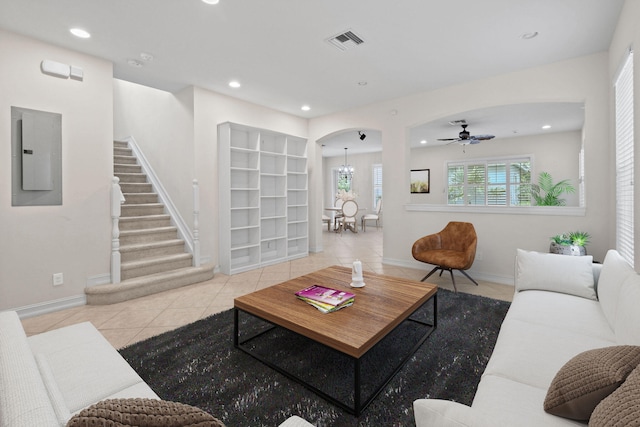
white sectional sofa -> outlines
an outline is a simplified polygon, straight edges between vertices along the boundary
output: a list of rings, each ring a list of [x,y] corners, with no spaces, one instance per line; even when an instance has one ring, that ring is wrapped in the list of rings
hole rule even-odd
[[[518,250],[516,261],[516,287],[513,301],[502,325],[494,350],[482,377],[471,407],[454,402],[434,399],[419,399],[414,402],[414,413],[417,427],[454,426],[513,426],[524,427],[585,425],[586,423],[550,414],[544,411],[543,404],[549,387],[559,370],[573,357],[587,350],[618,345],[640,345],[640,278],[615,250],[609,250],[602,265],[591,262],[591,257],[575,257]]]
[[[0,427],[37,427],[64,426],[72,416],[88,406],[106,399],[131,398],[159,398],[91,323],[86,322],[27,337],[16,312],[0,312]],[[311,425],[300,418],[294,416],[285,421],[280,427],[302,427]]]
[[[1,312],[0,317],[0,425],[16,427],[27,426],[64,426],[73,414],[90,405],[104,399],[136,397],[159,398],[155,394],[100,333],[88,322],[58,329],[27,338],[16,312]]]

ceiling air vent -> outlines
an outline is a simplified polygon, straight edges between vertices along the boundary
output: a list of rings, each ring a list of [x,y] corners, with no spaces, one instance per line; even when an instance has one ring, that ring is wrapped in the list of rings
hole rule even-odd
[[[362,39],[350,30],[339,34],[328,38],[326,41],[331,44],[343,51],[350,49],[364,43]]]

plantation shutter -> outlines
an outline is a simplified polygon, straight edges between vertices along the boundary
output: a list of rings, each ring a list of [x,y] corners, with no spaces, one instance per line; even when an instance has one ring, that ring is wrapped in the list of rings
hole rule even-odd
[[[624,259],[628,261],[632,267],[634,264],[634,131],[634,110],[633,106],[634,98],[633,75],[633,51],[630,52],[615,82],[615,129],[616,151],[616,248]]]

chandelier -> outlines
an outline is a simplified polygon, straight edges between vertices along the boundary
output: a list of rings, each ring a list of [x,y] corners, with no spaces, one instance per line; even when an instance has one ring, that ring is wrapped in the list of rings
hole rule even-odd
[[[345,148],[345,159],[344,164],[339,167],[338,172],[340,179],[351,179],[354,173],[354,168],[350,165],[348,164],[347,159],[347,148]]]

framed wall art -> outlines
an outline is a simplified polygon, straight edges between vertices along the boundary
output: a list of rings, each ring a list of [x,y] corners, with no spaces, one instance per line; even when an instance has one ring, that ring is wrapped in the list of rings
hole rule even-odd
[[[411,193],[430,193],[430,169],[418,169],[416,170],[411,170],[410,183]]]

